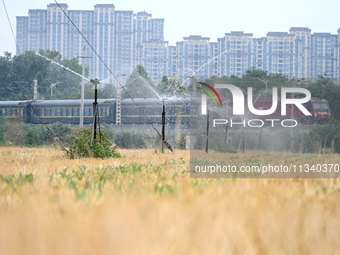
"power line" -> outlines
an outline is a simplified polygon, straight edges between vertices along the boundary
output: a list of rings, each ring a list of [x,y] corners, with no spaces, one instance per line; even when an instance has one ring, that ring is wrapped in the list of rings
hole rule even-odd
[[[6,14],[10,27],[14,41],[15,41],[16,47],[17,52],[20,53],[19,50],[16,38],[15,37],[11,22],[9,17],[8,13],[4,0],[2,0],[3,4]]]

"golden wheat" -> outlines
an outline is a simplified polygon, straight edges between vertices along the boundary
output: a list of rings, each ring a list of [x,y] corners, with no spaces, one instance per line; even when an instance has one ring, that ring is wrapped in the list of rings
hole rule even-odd
[[[337,179],[191,179],[189,171],[189,152],[179,150],[172,153],[159,154],[152,150],[118,150],[123,158],[107,159],[83,159],[69,160],[57,149],[0,148],[0,174],[4,180],[0,182],[0,254],[202,254],[340,254],[340,204],[340,184]],[[272,162],[286,164],[290,162],[307,162],[311,164],[323,162],[340,163],[340,159],[332,155],[309,155],[247,153],[241,154],[225,155],[226,159],[242,162],[255,158],[260,162]],[[19,179],[20,174],[27,177],[31,173],[35,179]]]

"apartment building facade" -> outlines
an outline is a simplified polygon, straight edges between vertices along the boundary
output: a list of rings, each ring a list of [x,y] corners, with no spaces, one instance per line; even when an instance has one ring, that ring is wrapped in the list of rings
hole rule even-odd
[[[135,13],[132,11],[127,11],[115,10],[114,4],[98,4],[94,6],[94,10],[69,10],[67,4],[49,4],[46,10],[29,10],[27,17],[23,16],[17,17],[17,34],[18,46],[16,54],[22,54],[27,50],[37,51],[41,49],[54,51],[58,51],[64,59],[70,59],[79,57],[84,55],[91,58],[86,58],[86,64],[90,71],[90,77],[94,77],[100,79],[104,79],[118,73],[129,75],[135,66],[141,62],[137,58],[138,48],[145,42],[155,40],[164,41],[164,19],[153,19],[151,14],[145,12]],[[101,59],[99,59],[88,45],[88,42],[98,54]],[[67,17],[64,12],[68,15],[71,21]]]
[[[211,42],[209,37],[204,37],[200,35],[189,35],[172,47],[164,38],[164,19],[156,19],[146,12],[137,12],[116,10],[114,4],[98,4],[94,6],[94,10],[69,10],[67,4],[49,4],[46,10],[28,10],[28,16],[17,17],[17,54],[22,54],[28,50],[37,51],[41,49],[57,51],[65,58],[69,59],[85,55],[92,58],[86,58],[86,64],[90,71],[90,78],[104,79],[116,73],[129,75],[137,64],[142,64],[156,85],[163,76],[176,77],[188,85],[191,77],[206,78],[213,76],[242,76],[246,70],[252,67],[272,73],[279,73],[291,78],[297,78],[314,79],[322,75],[339,81],[340,73],[340,28],[336,34],[326,33],[314,33],[307,27],[293,27],[287,32],[268,32],[266,37],[254,38],[252,33],[246,33],[242,31],[231,31],[215,42]],[[98,58],[86,42],[90,43],[101,59]],[[72,22],[69,21],[64,12],[69,16]],[[87,42],[83,39],[82,35],[86,38]]]

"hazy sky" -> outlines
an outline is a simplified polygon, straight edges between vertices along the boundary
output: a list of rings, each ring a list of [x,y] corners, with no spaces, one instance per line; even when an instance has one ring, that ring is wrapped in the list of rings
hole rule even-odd
[[[192,0],[171,0],[167,1],[153,0],[117,0],[113,1],[107,0],[77,0],[59,1],[59,3],[68,3],[69,9],[78,10],[94,10],[93,6],[98,3],[110,3],[114,4],[117,10],[133,10],[134,12],[145,11],[152,14],[153,18],[165,18],[165,39],[172,45],[190,35],[200,35],[211,38],[211,41],[215,41],[219,38],[223,37],[225,33],[232,31],[243,31],[254,34],[254,37],[264,37],[270,31],[289,32],[290,27],[308,27],[312,29],[312,32],[329,32],[335,35],[340,27],[340,0],[325,0],[321,1],[311,0],[238,0],[231,1],[225,0],[196,1]],[[46,9],[49,3],[54,3],[54,0],[0,0],[5,2],[15,34],[16,32],[16,16],[28,16],[28,9]],[[3,55],[4,51],[15,53],[15,45],[2,1],[0,9],[0,55]]]

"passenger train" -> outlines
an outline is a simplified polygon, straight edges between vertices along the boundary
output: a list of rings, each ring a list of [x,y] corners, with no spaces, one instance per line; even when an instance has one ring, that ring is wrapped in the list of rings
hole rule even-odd
[[[80,100],[38,100],[36,101],[0,101],[0,119],[15,119],[24,121],[25,123],[42,124],[47,124],[55,122],[59,122],[78,125],[80,121]],[[123,99],[121,103],[121,124],[162,124],[162,110],[163,102],[157,98],[138,98],[136,99]],[[200,101],[194,102],[190,102],[190,98],[170,98],[165,101],[166,109],[166,123],[172,124],[179,123],[183,125],[189,125],[191,121],[197,117],[202,117],[200,110]],[[291,110],[291,106],[287,105],[287,117],[296,119],[302,123],[311,124],[328,122],[331,111],[327,101],[323,99],[312,99],[304,105],[313,116],[304,116],[299,109],[294,109],[292,117]],[[99,99],[98,103],[100,123],[116,124],[116,99]],[[93,100],[84,100],[84,124],[93,124]],[[258,109],[269,109],[271,106],[271,100],[265,99],[260,99],[253,106]],[[221,113],[228,116],[228,110],[219,108],[212,112],[212,118],[221,118]],[[265,118],[280,118],[279,113],[280,109],[279,108],[270,116]],[[263,116],[248,116],[248,118],[252,117],[263,118]],[[230,113],[231,102],[229,102],[229,111]],[[229,114],[230,118],[237,117]]]
[[[79,124],[80,120],[80,100],[38,100],[36,101],[0,101],[0,118],[21,120],[26,123],[39,124],[47,124],[55,122],[60,122],[70,124]],[[123,99],[121,103],[121,124],[161,124],[162,120],[163,102],[156,98],[139,98],[135,99]],[[169,99],[165,101],[166,109],[166,123],[174,123],[179,122],[183,124],[190,122],[190,98],[177,98],[175,99]],[[101,123],[116,124],[116,99],[98,99],[99,118]],[[84,100],[84,124],[93,124],[93,100]]]

